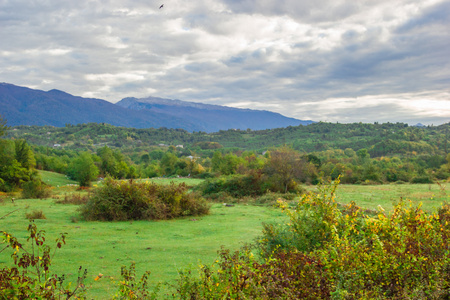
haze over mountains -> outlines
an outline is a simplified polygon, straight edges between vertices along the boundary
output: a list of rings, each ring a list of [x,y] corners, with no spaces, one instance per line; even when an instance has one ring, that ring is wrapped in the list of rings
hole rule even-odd
[[[125,98],[115,104],[104,100],[74,96],[59,90],[42,91],[0,82],[0,115],[7,120],[9,126],[26,125],[47,125],[62,127],[66,124],[95,123],[106,123],[117,126],[140,128],[158,128],[162,127],[173,128],[180,128],[190,131],[199,131],[212,132],[230,129],[247,129],[258,130],[310,124],[314,121],[305,121],[286,117],[277,113],[266,111],[235,108],[151,97],[141,99],[133,98]]]

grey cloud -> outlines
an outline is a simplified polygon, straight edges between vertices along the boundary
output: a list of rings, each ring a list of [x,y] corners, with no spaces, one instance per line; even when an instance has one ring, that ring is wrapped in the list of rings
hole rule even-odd
[[[432,26],[440,25],[445,26],[441,29],[448,31],[448,25],[450,22],[450,2],[444,1],[424,10],[423,12],[416,17],[410,19],[397,29],[397,32],[402,33],[410,31],[416,29],[421,29]]]
[[[244,14],[260,14],[268,16],[281,16],[285,15],[293,18],[300,22],[312,22],[316,23],[329,22],[343,20],[372,6],[374,2],[369,0],[365,1],[339,1],[323,0],[309,1],[287,0],[271,1],[273,0],[222,0],[232,12]],[[376,3],[381,4],[387,0],[380,0]]]
[[[199,0],[166,2],[164,10],[158,10],[159,3],[141,0],[137,1],[32,1],[17,0],[0,2],[0,40],[5,41],[0,48],[0,81],[44,89],[57,88],[76,95],[87,94],[115,102],[126,96],[147,97],[151,91],[155,96],[220,104],[257,101],[261,103],[275,104],[290,116],[297,117],[289,107],[305,100],[320,103],[322,99],[332,98],[428,91],[448,91],[450,80],[450,69],[448,55],[450,47],[449,1],[442,1],[417,13],[405,14],[406,20],[398,25],[392,25],[399,20],[390,6],[402,9],[405,4],[416,5],[416,1],[404,0],[363,1],[233,0]],[[351,115],[369,120],[386,112],[386,119],[413,114],[394,104],[379,106],[377,114],[372,114],[364,108],[352,111],[343,109],[331,113],[333,117],[345,119]],[[322,119],[328,116],[321,114],[322,107],[311,105],[309,115]],[[365,20],[365,16],[379,10],[383,12],[378,19]]]

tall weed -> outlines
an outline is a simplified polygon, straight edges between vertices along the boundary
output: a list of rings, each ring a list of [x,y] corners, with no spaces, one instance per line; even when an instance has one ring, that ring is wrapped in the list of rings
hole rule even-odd
[[[56,241],[56,247],[53,253],[45,238],[45,232],[37,229],[34,221],[30,221],[28,228],[28,248],[24,245],[12,234],[4,231],[0,232],[2,244],[5,244],[0,253],[9,254],[12,260],[11,266],[3,266],[0,270],[0,299],[68,299],[72,298],[80,299],[84,299],[85,293],[85,287],[83,283],[87,274],[87,270],[83,270],[81,266],[78,271],[78,279],[76,285],[66,284],[64,276],[59,276],[50,272],[51,264],[57,248],[61,248],[65,241],[66,234],[62,233]]]

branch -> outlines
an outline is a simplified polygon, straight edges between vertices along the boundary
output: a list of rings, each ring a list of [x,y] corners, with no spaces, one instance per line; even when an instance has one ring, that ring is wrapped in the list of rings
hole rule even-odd
[[[22,208],[18,208],[18,209],[12,211],[1,217],[0,216],[0,220],[5,218],[9,215],[21,209]]]

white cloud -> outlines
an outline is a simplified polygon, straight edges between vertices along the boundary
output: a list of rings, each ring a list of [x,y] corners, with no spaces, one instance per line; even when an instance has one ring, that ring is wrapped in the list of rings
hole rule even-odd
[[[286,114],[289,110],[294,112],[294,114],[304,114],[306,118],[317,119],[335,122],[403,122],[414,124],[421,122],[427,124],[432,124],[433,119],[440,123],[448,122],[450,114],[450,92],[432,91],[432,92],[412,94],[408,93],[403,94],[385,95],[370,95],[354,98],[331,98],[320,101],[308,102],[300,102],[295,104],[288,110],[284,109]],[[309,115],[310,112],[314,112],[313,114]]]

